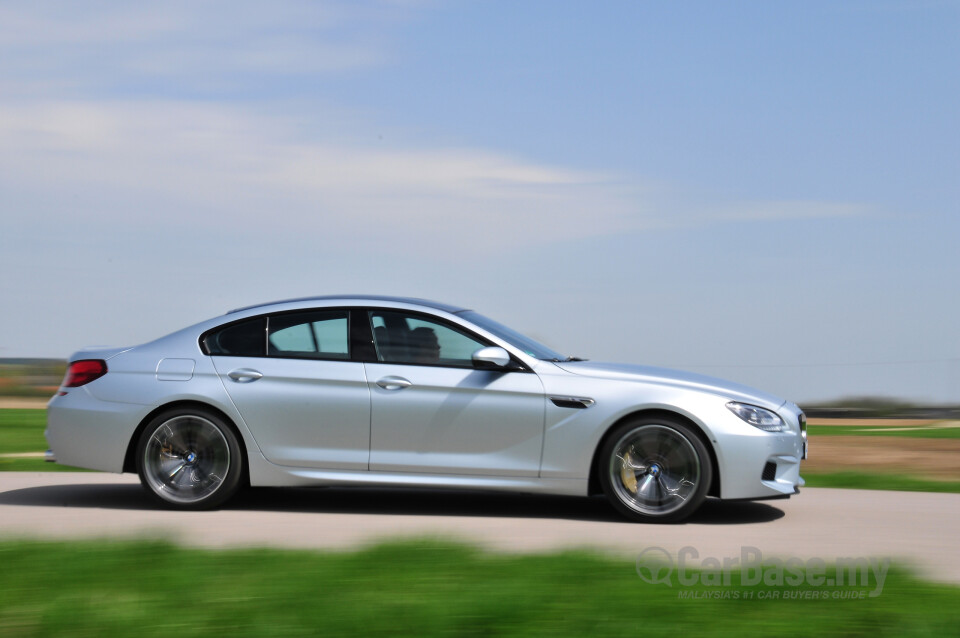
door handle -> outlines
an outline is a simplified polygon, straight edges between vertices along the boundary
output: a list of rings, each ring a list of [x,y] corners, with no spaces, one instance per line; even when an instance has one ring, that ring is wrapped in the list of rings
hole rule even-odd
[[[255,381],[263,377],[261,372],[251,369],[241,368],[229,372],[228,375],[233,381],[240,383],[247,383]]]
[[[376,382],[378,386],[386,390],[394,391],[403,389],[412,385],[410,381],[402,377],[396,376],[388,376],[381,379]]]

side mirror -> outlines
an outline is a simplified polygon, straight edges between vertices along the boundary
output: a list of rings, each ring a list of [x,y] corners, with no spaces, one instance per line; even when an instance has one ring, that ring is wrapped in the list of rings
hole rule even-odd
[[[504,348],[493,346],[480,348],[472,354],[472,361],[475,368],[482,369],[501,369],[507,367],[511,360],[509,353]]]

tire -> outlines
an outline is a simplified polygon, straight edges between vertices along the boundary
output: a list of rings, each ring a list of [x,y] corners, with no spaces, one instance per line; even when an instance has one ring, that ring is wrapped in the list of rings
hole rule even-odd
[[[201,510],[215,508],[227,501],[238,491],[242,481],[244,458],[236,436],[223,418],[210,411],[197,408],[179,408],[162,413],[153,419],[142,432],[137,446],[136,463],[141,484],[156,500],[168,507],[185,510]]]
[[[711,458],[705,444],[691,426],[677,419],[666,417],[642,417],[623,424],[611,432],[601,447],[598,465],[599,479],[606,497],[621,514],[634,521],[662,523],[679,521],[690,515],[701,505],[709,489],[713,470]]]

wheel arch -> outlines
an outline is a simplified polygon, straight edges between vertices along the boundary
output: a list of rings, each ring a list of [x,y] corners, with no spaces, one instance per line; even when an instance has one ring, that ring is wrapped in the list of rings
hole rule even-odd
[[[208,403],[194,400],[178,400],[158,406],[143,418],[133,433],[127,446],[123,464],[122,473],[137,473],[136,452],[140,437],[149,423],[159,415],[169,410],[188,408],[197,409],[212,413],[219,417],[231,430],[237,440],[243,458],[241,484],[249,487],[249,454],[243,436],[232,418],[216,407]]]
[[[710,455],[712,467],[711,484],[706,496],[713,496],[718,497],[720,493],[720,476],[718,460],[713,444],[701,426],[687,416],[679,412],[661,408],[644,409],[626,414],[610,425],[598,442],[593,453],[590,468],[588,490],[588,495],[595,495],[603,493],[598,474],[598,467],[600,452],[608,440],[614,430],[627,421],[641,417],[660,417],[678,420],[689,426],[702,442]]]

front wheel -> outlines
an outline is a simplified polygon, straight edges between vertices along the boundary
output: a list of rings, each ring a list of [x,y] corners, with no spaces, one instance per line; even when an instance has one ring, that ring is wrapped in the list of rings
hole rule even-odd
[[[137,468],[142,485],[163,504],[179,509],[197,510],[214,508],[228,500],[240,487],[243,463],[243,458],[236,436],[222,418],[208,411],[197,409],[175,409],[159,415],[148,424],[140,438],[137,450]]]
[[[625,423],[612,432],[602,447],[598,466],[599,478],[605,494],[614,507],[628,518],[644,522],[676,522],[692,514],[700,505],[706,496],[712,477],[712,462],[704,443],[691,427],[678,420],[660,417],[646,417]]]

